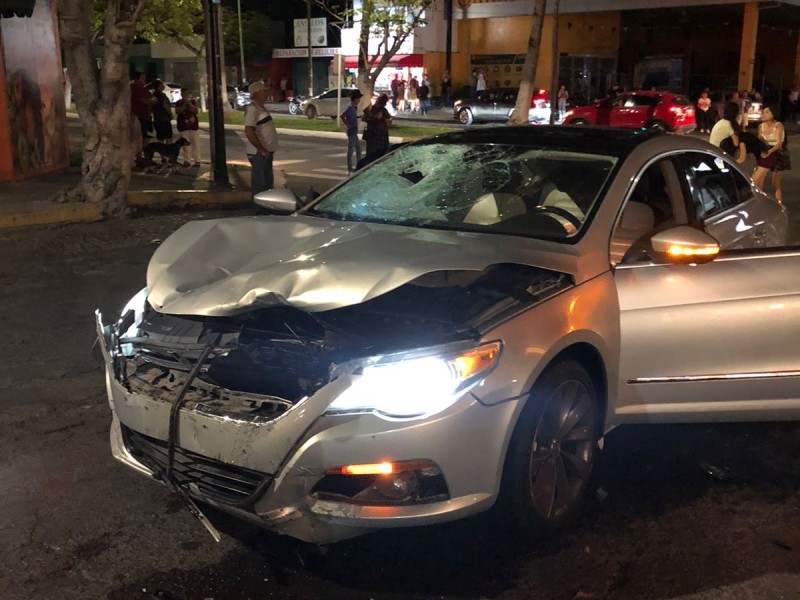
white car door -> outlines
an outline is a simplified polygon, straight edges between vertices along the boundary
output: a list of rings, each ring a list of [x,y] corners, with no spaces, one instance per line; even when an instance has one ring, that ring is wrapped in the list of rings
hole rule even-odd
[[[652,164],[642,172],[627,199],[611,241],[611,258],[625,250],[614,269],[620,312],[620,365],[612,418],[617,422],[693,422],[727,420],[768,420],[800,417],[800,247],[784,247],[767,237],[762,245],[747,241],[740,223],[746,223],[749,232],[757,228],[758,219],[748,221],[742,211],[771,219],[770,226],[778,232],[785,223],[785,212],[765,196],[740,195],[736,185],[722,185],[726,198],[718,198],[726,208],[701,219],[694,206],[707,206],[709,189],[686,166],[692,164],[676,155]],[[720,256],[705,264],[674,264],[659,262],[648,242],[653,232],[688,222],[702,228],[704,223],[719,236]],[[654,214],[662,211],[667,199],[674,214],[652,216],[644,207],[652,206]],[[648,194],[639,194],[635,188],[644,180],[649,180]],[[719,173],[732,166],[715,163],[716,155],[707,155]],[[724,220],[724,214],[739,214],[738,220]],[[626,219],[626,210],[635,216]]]

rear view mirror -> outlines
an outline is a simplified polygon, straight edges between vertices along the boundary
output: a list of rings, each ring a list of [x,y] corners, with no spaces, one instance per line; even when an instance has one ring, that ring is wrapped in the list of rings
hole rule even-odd
[[[651,239],[652,248],[656,252],[666,257],[668,261],[679,263],[704,263],[712,261],[718,254],[720,250],[719,243],[714,238],[702,231],[686,226],[678,226],[655,234]]]
[[[259,206],[275,213],[286,214],[295,212],[300,206],[300,201],[293,191],[285,188],[278,188],[261,192],[254,196],[254,202]]]

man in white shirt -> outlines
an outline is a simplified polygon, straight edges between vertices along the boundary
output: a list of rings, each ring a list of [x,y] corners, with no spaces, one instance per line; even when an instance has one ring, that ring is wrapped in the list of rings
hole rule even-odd
[[[274,154],[278,147],[277,131],[272,117],[265,106],[269,93],[267,86],[262,82],[255,82],[248,87],[252,103],[246,109],[244,121],[247,144],[247,155],[251,165],[251,190],[254,195],[262,191],[272,189],[274,185],[273,164]]]

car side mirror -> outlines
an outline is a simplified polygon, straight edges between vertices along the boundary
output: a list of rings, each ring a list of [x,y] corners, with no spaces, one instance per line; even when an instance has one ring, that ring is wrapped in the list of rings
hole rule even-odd
[[[677,263],[706,263],[711,261],[719,254],[720,248],[718,241],[706,233],[688,226],[677,226],[655,234],[651,239],[651,244],[654,251],[665,258],[670,262]]]
[[[278,188],[276,189],[268,190],[257,193],[254,197],[255,204],[272,212],[282,214],[287,214],[292,213],[300,208],[300,201],[293,191],[286,188]]]

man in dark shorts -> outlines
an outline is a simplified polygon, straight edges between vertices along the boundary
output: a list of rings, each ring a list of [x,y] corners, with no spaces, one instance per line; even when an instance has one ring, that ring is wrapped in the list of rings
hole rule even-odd
[[[143,149],[150,137],[153,130],[153,117],[152,108],[156,100],[145,87],[145,77],[143,73],[136,72],[130,86],[131,94],[131,103],[132,125],[131,133],[135,160],[140,161],[144,160]],[[138,122],[138,132],[136,126]]]

